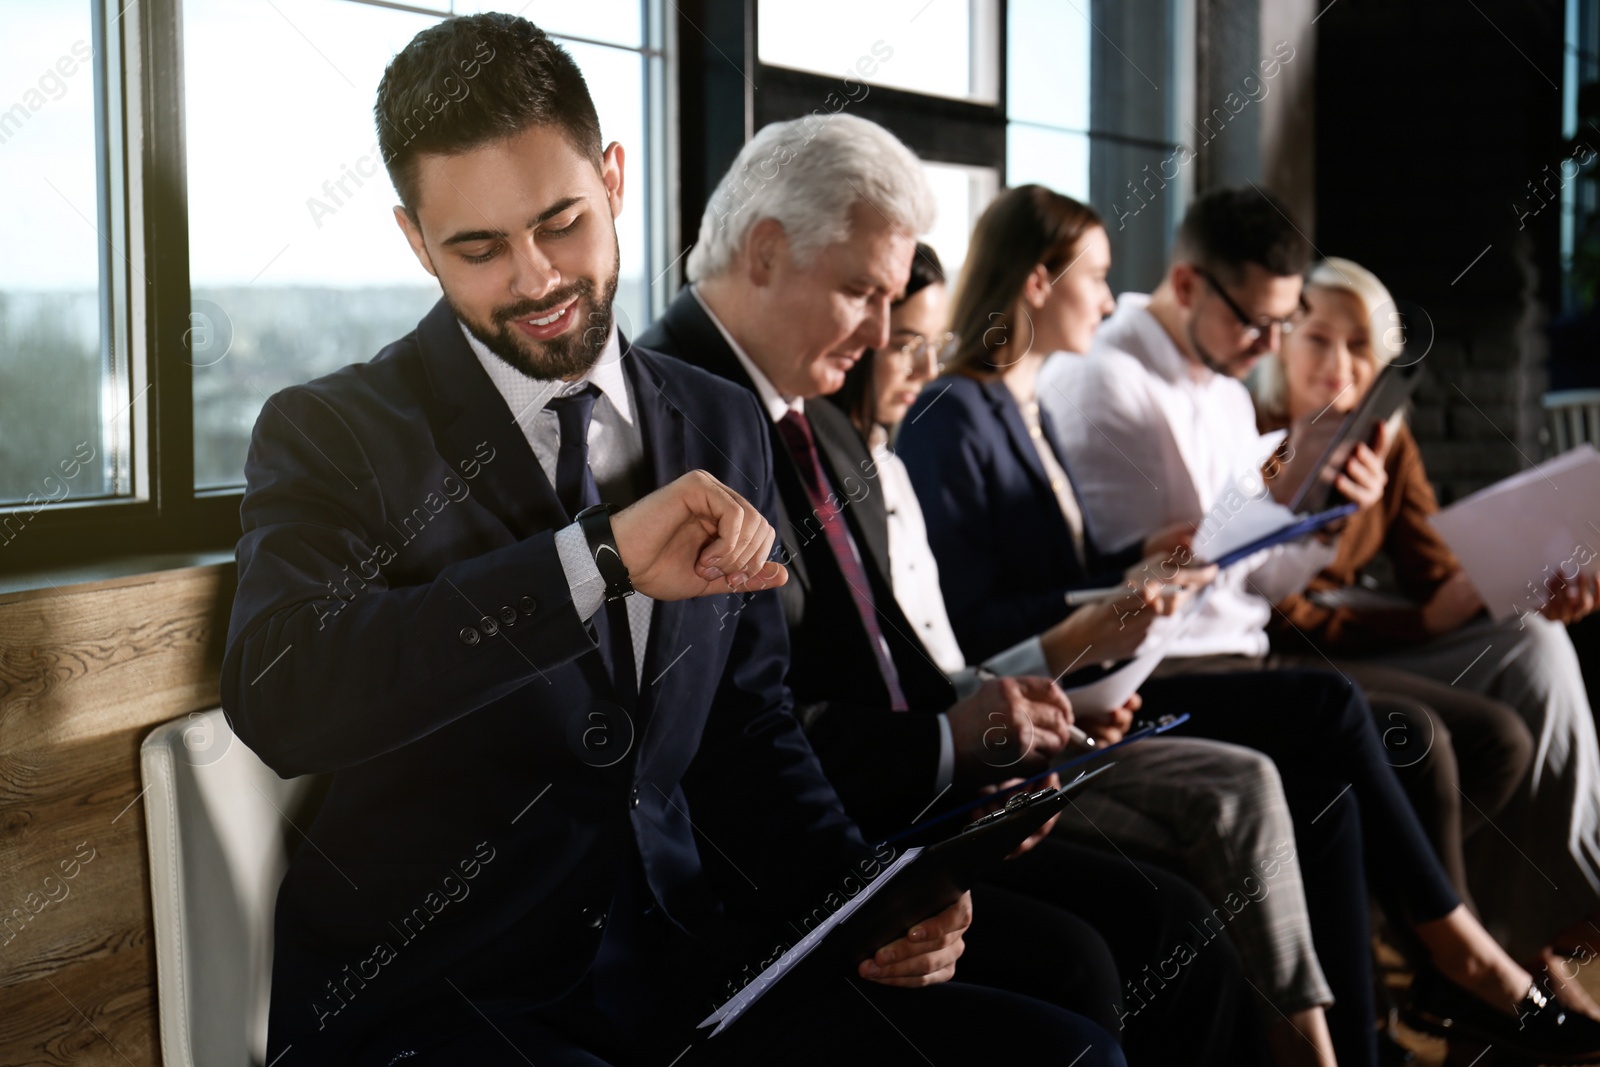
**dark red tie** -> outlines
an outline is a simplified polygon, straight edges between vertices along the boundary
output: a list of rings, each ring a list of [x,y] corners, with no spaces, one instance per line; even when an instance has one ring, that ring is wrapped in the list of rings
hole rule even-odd
[[[827,542],[849,588],[856,608],[874,650],[893,711],[905,711],[907,707],[895,664],[877,621],[877,612],[869,577],[858,555],[819,458],[811,428],[803,414],[790,409],[777,424],[791,455],[798,467],[815,515],[821,524]]]

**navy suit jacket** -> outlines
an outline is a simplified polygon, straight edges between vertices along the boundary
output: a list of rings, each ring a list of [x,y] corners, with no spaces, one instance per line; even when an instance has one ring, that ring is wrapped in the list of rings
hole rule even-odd
[[[789,678],[812,744],[850,812],[870,834],[901,829],[933,800],[939,750],[939,728],[933,714],[956,702],[954,687],[931,659],[893,596],[889,569],[887,512],[868,445],[836,406],[818,399],[805,405],[821,459],[867,571],[881,629],[891,650],[911,714],[888,711],[889,697],[875,656],[849,589],[815,518],[800,473],[774,423],[764,412],[778,487],[782,557],[791,569],[791,580],[779,592],[791,633],[792,661]],[[729,345],[693,294],[686,287],[641,340],[652,347],[678,356],[737,384],[752,398],[756,387]]]
[[[968,661],[977,663],[1059,622],[1069,613],[1062,599],[1068,590],[1120,583],[1123,571],[1139,559],[1140,545],[1108,557],[1096,548],[1092,529],[1085,528],[1086,559],[1080,557],[1015,399],[1002,380],[982,381],[955,373],[928,385],[901,425],[895,448],[907,467],[924,515],[953,629]],[[1058,459],[1066,456],[1047,414],[1041,411],[1042,428]]]
[[[453,996],[446,978],[475,1001],[547,1003],[589,978],[647,1002],[666,998],[727,916],[719,881],[729,864],[758,889],[741,900],[764,918],[786,918],[812,903],[818,883],[867,853],[792,714],[786,627],[774,592],[656,603],[638,704],[630,717],[612,702],[593,629],[577,617],[552,536],[568,520],[525,438],[441,299],[413,332],[367,361],[272,396],[262,410],[249,448],[235,599],[223,665],[222,702],[235,732],[280,776],[332,771],[331,787],[278,893],[268,1058],[287,1046],[329,1063],[382,1028],[378,1017],[414,997]],[[622,341],[650,467],[641,494],[701,467],[777,518],[766,417],[749,395],[711,374]]]

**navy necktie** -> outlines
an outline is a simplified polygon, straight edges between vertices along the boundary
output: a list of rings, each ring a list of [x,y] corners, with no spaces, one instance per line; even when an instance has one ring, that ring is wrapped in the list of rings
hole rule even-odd
[[[556,469],[556,493],[570,520],[585,508],[601,502],[597,485],[588,461],[587,435],[599,389],[592,382],[585,389],[570,395],[553,398],[548,404],[557,416],[560,432]],[[601,654],[620,704],[631,712],[636,705],[637,680],[626,600],[606,601],[592,618],[599,641]]]

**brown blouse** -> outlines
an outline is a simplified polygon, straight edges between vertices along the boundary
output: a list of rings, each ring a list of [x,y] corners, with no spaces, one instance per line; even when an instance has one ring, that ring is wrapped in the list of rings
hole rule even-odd
[[[1308,584],[1307,591],[1339,590],[1355,584],[1361,571],[1381,552],[1388,554],[1401,593],[1419,603],[1414,607],[1376,610],[1322,607],[1300,593],[1281,601],[1269,627],[1274,643],[1290,647],[1286,639],[1295,629],[1314,640],[1324,651],[1351,654],[1372,651],[1399,643],[1415,643],[1427,638],[1421,622],[1421,606],[1461,565],[1426,518],[1439,510],[1416,443],[1408,428],[1401,426],[1386,457],[1387,484],[1381,504],[1353,515],[1341,535],[1335,560]],[[1263,433],[1283,428],[1288,424],[1258,411],[1258,425]]]

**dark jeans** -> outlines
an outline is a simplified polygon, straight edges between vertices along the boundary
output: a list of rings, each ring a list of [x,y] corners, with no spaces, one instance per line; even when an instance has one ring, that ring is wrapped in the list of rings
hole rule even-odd
[[[1187,711],[1193,717],[1179,732],[1252,747],[1272,757],[1278,767],[1293,819],[1317,952],[1338,1001],[1327,1015],[1341,1065],[1376,1062],[1367,913],[1368,886],[1398,927],[1443,917],[1460,903],[1390,763],[1361,690],[1330,670],[1255,670],[1260,661],[1238,656],[1168,661],[1142,689],[1148,716]]]

